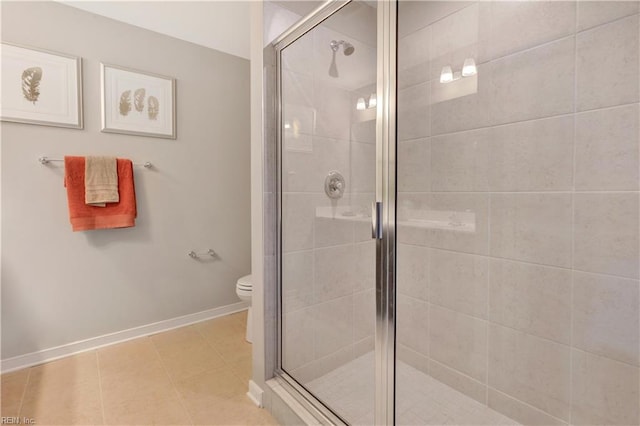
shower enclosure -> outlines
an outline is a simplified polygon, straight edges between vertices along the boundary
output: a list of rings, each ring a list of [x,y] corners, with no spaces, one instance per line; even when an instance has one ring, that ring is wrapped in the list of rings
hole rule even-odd
[[[519,424],[640,424],[640,227],[639,223],[640,75],[639,2],[559,1],[354,1],[325,3],[276,40],[266,51],[267,85],[267,148],[274,152],[265,177],[274,183],[273,223],[275,252],[272,275],[278,284],[277,374],[290,391],[321,421],[364,425]]]

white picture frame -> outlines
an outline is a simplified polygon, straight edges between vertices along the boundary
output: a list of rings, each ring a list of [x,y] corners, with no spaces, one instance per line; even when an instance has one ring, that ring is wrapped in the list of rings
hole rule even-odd
[[[176,82],[174,78],[114,65],[101,63],[102,125],[102,132],[154,137],[161,138],[176,139]]]
[[[0,121],[83,129],[82,84],[82,58],[59,53],[10,43],[1,42],[1,74]]]

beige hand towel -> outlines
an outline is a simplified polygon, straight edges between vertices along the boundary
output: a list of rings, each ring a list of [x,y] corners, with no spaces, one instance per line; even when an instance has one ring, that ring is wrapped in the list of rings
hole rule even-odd
[[[87,156],[85,160],[85,204],[100,207],[105,207],[107,203],[119,203],[117,162],[115,157]]]

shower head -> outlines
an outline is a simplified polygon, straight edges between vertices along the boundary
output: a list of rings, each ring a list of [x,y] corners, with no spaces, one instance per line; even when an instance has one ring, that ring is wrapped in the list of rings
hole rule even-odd
[[[347,56],[348,56],[354,53],[355,49],[353,45],[347,42],[344,42],[343,47],[343,53]]]
[[[343,40],[336,41],[335,39],[330,42],[330,47],[332,51],[332,61],[329,70],[329,74],[331,77],[338,78],[339,75],[336,63],[336,53],[339,49],[341,44],[343,47],[343,53],[345,56],[349,56],[353,54],[355,50],[354,46],[350,43]]]
[[[355,49],[353,45],[350,43],[343,40],[335,41],[337,40],[333,40],[330,42],[330,46],[334,53],[338,51],[341,44],[343,47],[343,53],[345,56],[349,56],[354,53]]]

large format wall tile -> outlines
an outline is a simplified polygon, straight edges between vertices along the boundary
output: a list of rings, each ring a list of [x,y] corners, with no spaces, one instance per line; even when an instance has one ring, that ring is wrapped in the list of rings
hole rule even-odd
[[[313,31],[306,37],[299,37],[296,41],[285,48],[282,54],[282,66],[286,69],[309,76],[313,75],[315,71],[314,66],[314,62],[310,53],[313,51],[313,44],[314,38],[312,35]]]
[[[578,26],[577,30],[580,31],[602,24],[607,23],[626,16],[638,13],[640,3],[636,1],[584,1],[578,1]]]
[[[349,92],[343,89],[327,83],[316,80],[314,82],[314,91],[317,95],[314,98],[314,107],[316,110],[316,117],[314,134],[323,137],[345,140],[349,140],[350,132],[351,110],[352,106],[350,100],[350,96]]]
[[[639,57],[639,41],[638,16],[636,15],[577,34],[577,110],[581,111],[636,102],[639,100],[639,90],[640,84],[638,76],[640,70]]]
[[[636,425],[640,422],[639,385],[640,374],[637,367],[611,360],[574,349],[572,355],[572,424],[579,425]]]
[[[311,309],[314,323],[313,328],[315,331],[314,336],[315,358],[319,359],[351,345],[353,340],[353,296],[351,295],[315,305]]]
[[[489,64],[477,64],[477,85],[476,92],[471,94],[466,93],[462,96],[453,97],[447,100],[442,100],[438,102],[434,102],[431,108],[431,116],[432,134],[436,135],[480,128],[486,126],[490,123],[489,116],[490,104],[491,100],[490,93],[492,76],[491,78],[492,66]],[[437,85],[441,85],[438,79],[431,81],[433,94],[437,92]]]
[[[574,120],[570,115],[495,127],[490,129],[489,143],[488,178],[490,191],[547,191],[572,190]]]
[[[284,224],[282,232],[282,251],[287,252],[306,249],[312,249],[314,245],[314,234],[315,204],[314,202],[316,198],[314,194],[288,194],[284,193],[282,199],[282,219]]]
[[[308,75],[302,74],[297,72],[284,70],[282,74],[282,95],[285,108],[285,118],[286,116],[286,107],[290,105],[295,106],[301,106],[313,108],[314,104],[314,92],[313,79]]]
[[[370,289],[354,293],[353,301],[354,303],[354,343],[373,336],[375,335],[375,322],[376,314],[375,291],[375,287]]]
[[[428,324],[429,318],[428,313],[427,302],[400,294],[397,298],[397,342],[423,355],[428,355]]]
[[[615,277],[574,271],[573,329],[573,345],[584,350],[638,366],[640,365],[640,300],[639,296],[640,286],[637,280],[626,279]]]
[[[438,362],[431,360],[429,363],[429,375],[437,380],[482,403],[486,403],[486,394],[487,388],[485,383],[475,380],[468,376],[461,373]]]
[[[482,1],[459,10],[434,23],[431,27],[431,72],[430,76],[432,80],[439,80],[441,71],[444,66],[449,66],[455,71],[461,71],[465,59],[472,58],[478,63],[483,63],[486,59],[484,53],[488,35],[487,17],[488,9]]]
[[[490,22],[491,33],[489,45],[490,57],[494,59],[506,55],[517,52],[573,34],[575,27],[575,21],[576,5],[574,1],[548,1],[495,1],[488,3],[491,9]]]
[[[595,272],[635,278],[639,278],[639,209],[637,193],[599,194],[583,194],[575,194],[574,243],[574,268],[582,271]]]
[[[515,420],[525,425],[538,426],[565,425],[568,423],[551,416],[543,411],[532,406],[522,402],[494,389],[488,388],[488,405],[495,410],[506,415]]]
[[[426,8],[425,3],[417,2],[401,2],[398,9],[398,18],[401,23],[398,29],[399,37],[403,37],[431,24],[452,14],[461,9],[465,8],[474,4],[472,1],[457,1],[453,2],[444,0],[430,2]]]
[[[353,244],[349,244],[315,250],[314,271],[314,290],[316,303],[325,301],[352,294],[354,287],[354,277],[355,249]]]
[[[486,318],[487,313],[488,263],[487,257],[434,249],[431,253],[431,263],[429,279],[429,301],[434,304],[440,305],[456,311],[481,318]]]
[[[546,117],[573,112],[574,104],[574,79],[575,75],[574,38],[567,38],[546,45],[495,61],[491,63],[491,95],[488,105],[490,111],[492,124],[500,124]]]
[[[491,194],[491,255],[503,258],[519,260],[547,265],[567,267],[571,266],[571,194]]]
[[[282,176],[284,192],[323,192],[325,177],[330,170],[338,170],[345,176],[349,176],[350,165],[349,163],[350,143],[345,140],[330,139],[314,136],[312,142],[310,151],[284,149],[283,155]]]
[[[356,192],[374,192],[376,181],[375,177],[376,169],[376,145],[367,143],[351,142],[351,182],[346,182],[347,189]]]
[[[353,264],[349,266],[353,269],[353,285],[354,291],[364,291],[375,288],[376,278],[376,242],[370,239],[368,240],[354,245],[354,257]]]
[[[575,185],[577,190],[639,190],[639,177],[640,117],[638,104],[614,108],[588,112],[576,115],[576,158]]]
[[[377,88],[376,84],[372,84],[359,89],[350,93],[352,109],[351,110],[351,128],[350,132],[351,138],[351,142],[356,142],[376,144],[376,109],[357,110],[355,107],[361,98],[367,102],[369,102],[371,95],[375,95]]]
[[[282,343],[283,351],[283,367],[290,371],[314,360],[314,333],[316,329],[314,320],[311,309],[308,308],[288,313],[283,316],[283,339]]]
[[[472,317],[430,304],[429,325],[429,351],[431,358],[439,362],[463,373],[486,384],[487,350],[487,322],[483,320]]]
[[[426,374],[429,374],[428,368],[429,366],[429,360],[428,356],[420,353],[403,345],[398,343],[396,347],[396,360],[409,365]],[[408,384],[402,381],[397,381],[397,395],[407,391],[405,388]]]
[[[431,156],[431,140],[428,138],[405,141],[397,145],[398,157],[397,180],[398,192],[426,192],[430,191],[431,185],[431,171],[432,167]]]
[[[570,351],[569,347],[538,338],[512,329],[492,324],[489,333],[489,386],[529,404],[565,421],[569,419],[570,407]]]
[[[411,34],[399,39],[397,48],[398,54],[397,62],[398,68],[397,82],[400,89],[427,82],[430,76],[430,57],[431,27],[427,26]]]
[[[314,254],[312,250],[302,251],[284,253],[282,257],[282,293],[283,313],[291,312],[308,306],[312,304],[314,300],[313,283],[313,272]]]
[[[571,330],[571,274],[570,270],[496,259],[492,259],[490,265],[489,318],[494,322],[528,333],[569,345]]]
[[[433,137],[431,141],[431,153],[432,191],[488,191],[489,130],[481,129]]]
[[[427,300],[429,280],[430,249],[425,247],[403,244],[398,244],[397,249],[397,293],[422,300]]]
[[[314,231],[315,239],[314,248],[320,248],[347,244],[354,242],[354,226],[353,222],[346,221],[339,218],[335,218],[315,217],[314,222]]]
[[[452,194],[440,193],[431,195],[429,201],[431,210],[450,212],[452,222],[456,213],[473,213],[476,228],[471,232],[460,231],[453,227],[445,229],[429,229],[426,235],[426,244],[432,247],[469,253],[486,254],[488,249],[488,196],[484,194]]]
[[[410,139],[423,138],[431,135],[430,117],[430,83],[425,83],[418,85],[409,87],[398,91],[397,98],[397,108],[398,112],[397,119],[397,136],[399,141]]]

